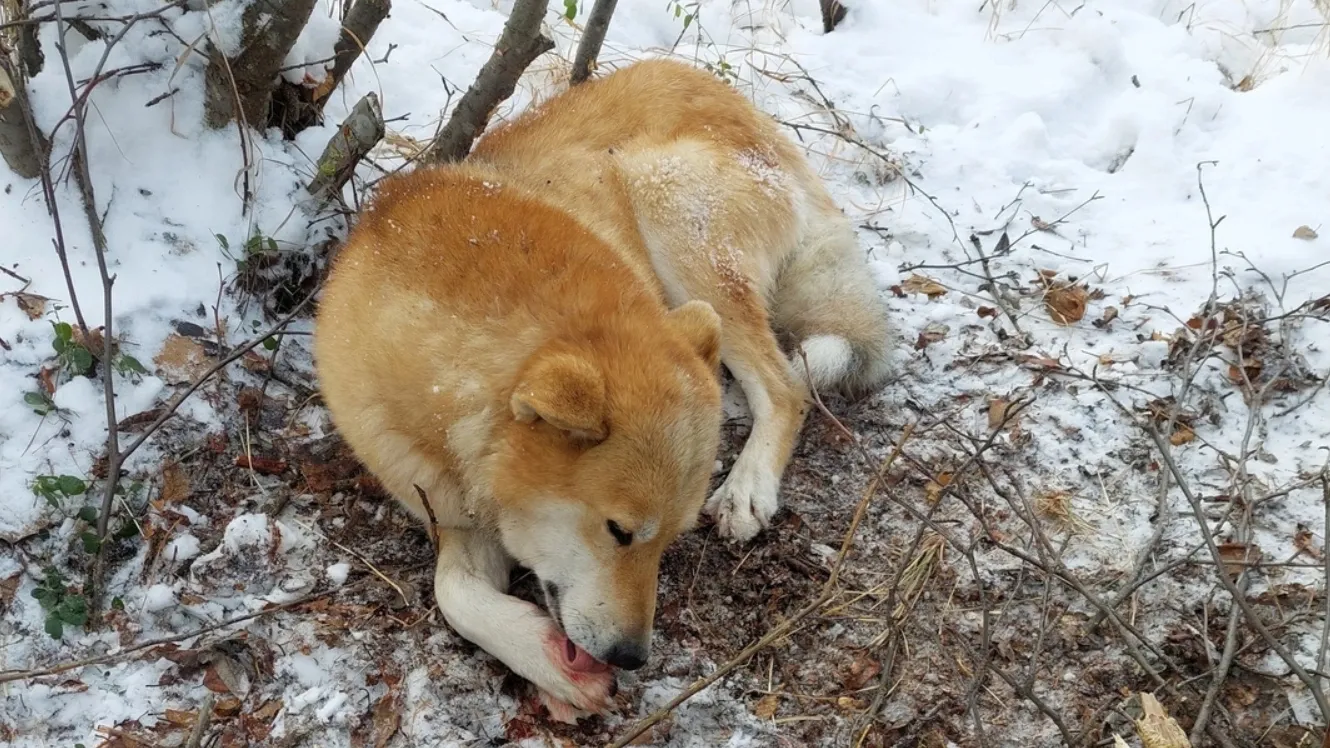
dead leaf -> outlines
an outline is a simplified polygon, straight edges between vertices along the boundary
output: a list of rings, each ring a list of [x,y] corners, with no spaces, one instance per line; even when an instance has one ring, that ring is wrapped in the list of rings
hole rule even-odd
[[[279,475],[286,471],[287,465],[285,460],[252,455],[241,454],[236,457],[235,463],[237,467],[253,470],[257,473],[264,475]]]
[[[162,486],[159,499],[164,506],[178,504],[189,498],[192,493],[191,483],[188,473],[176,462],[172,460],[163,464],[161,472],[162,476]]]
[[[1234,90],[1241,92],[1250,92],[1255,86],[1255,81],[1253,75],[1246,75],[1234,86]]]
[[[389,689],[375,704],[371,713],[370,745],[376,748],[384,748],[399,729],[402,709],[400,693],[395,689]]]
[[[996,308],[988,306],[980,306],[977,310],[978,316],[982,318],[996,318],[999,312]]]
[[[22,572],[16,572],[8,577],[0,580],[0,613],[7,611],[12,603],[15,597],[21,580]]]
[[[773,718],[777,711],[779,706],[779,697],[775,694],[768,694],[761,699],[754,705],[753,710],[754,715],[763,720],[769,720]]]
[[[173,333],[167,337],[161,350],[154,359],[158,376],[169,384],[183,384],[190,383],[202,377],[213,363],[200,343],[177,333]]]
[[[1143,748],[1190,748],[1190,743],[1185,733],[1175,719],[1169,716],[1160,703],[1153,695],[1143,691],[1140,695],[1143,716],[1135,722],[1138,734],[1142,740]]]
[[[1097,328],[1104,328],[1117,318],[1119,314],[1118,308],[1114,306],[1109,306],[1104,309],[1102,317],[1092,323]]]
[[[240,699],[233,696],[228,696],[218,700],[215,705],[213,711],[215,716],[226,718],[234,717],[239,713],[243,705]]]
[[[39,371],[37,377],[42,390],[48,395],[53,395],[57,387],[56,382],[56,374],[58,370],[54,367],[42,367]]]
[[[18,292],[13,294],[20,309],[28,316],[30,320],[37,320],[45,314],[46,306],[46,302],[50,300],[48,297],[22,292]]]
[[[1037,216],[1031,216],[1031,224],[1037,231],[1052,231],[1052,225]]]
[[[950,326],[940,323],[931,323],[920,333],[915,345],[915,350],[922,350],[933,343],[938,342],[946,338],[950,330]]]
[[[1294,546],[1300,553],[1304,553],[1318,560],[1322,558],[1322,552],[1318,550],[1312,545],[1313,535],[1309,528],[1299,522],[1294,538]]]
[[[1295,238],[1310,241],[1314,240],[1318,238],[1318,232],[1306,225],[1303,225],[1294,230],[1292,237]]]
[[[1045,295],[1045,307],[1054,322],[1061,325],[1073,324],[1083,318],[1086,310],[1088,291],[1082,286],[1061,285],[1050,288]]]
[[[222,679],[215,666],[209,666],[206,671],[203,682],[203,686],[216,693],[229,693],[231,692],[225,681]]]
[[[1235,581],[1244,569],[1259,562],[1261,558],[1261,552],[1258,546],[1253,544],[1235,543],[1220,543],[1217,547],[1222,560],[1225,573]]]
[[[1022,354],[1018,360],[1023,367],[1048,370],[1058,370],[1062,368],[1058,360],[1048,357],[1029,354]]]
[[[156,408],[149,410],[140,412],[127,417],[121,420],[117,425],[117,432],[136,433],[143,431],[160,417],[165,410],[161,408]]]
[[[989,401],[988,414],[988,425],[990,431],[996,430],[1003,426],[1007,411],[1010,405],[1009,401],[994,398]]]
[[[944,472],[937,475],[936,479],[930,479],[925,487],[926,497],[929,503],[936,503],[941,497],[944,490],[951,484],[954,477],[952,473]]]
[[[1179,446],[1189,443],[1195,439],[1195,433],[1190,427],[1180,424],[1174,431],[1169,440],[1173,446]]]
[[[947,293],[947,289],[936,281],[918,274],[913,274],[901,284],[902,292],[910,294],[916,294],[921,293],[927,295],[931,301]]]
[[[862,654],[850,666],[848,675],[844,681],[844,687],[851,691],[857,691],[867,686],[868,682],[879,675],[882,669],[881,662]]]

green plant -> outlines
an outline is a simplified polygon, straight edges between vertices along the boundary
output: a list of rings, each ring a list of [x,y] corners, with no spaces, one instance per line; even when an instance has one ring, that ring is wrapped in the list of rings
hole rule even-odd
[[[86,493],[87,485],[83,480],[71,475],[42,475],[36,477],[32,484],[33,492],[55,508],[60,508],[62,501]]]
[[[61,640],[65,626],[83,627],[87,621],[87,600],[82,594],[69,594],[63,576],[54,567],[48,567],[45,571],[45,575],[31,594],[46,612],[45,631],[54,639]]]
[[[139,377],[148,374],[147,369],[135,358],[126,354],[118,354],[113,361],[113,368],[120,374],[138,381]]]
[[[564,0],[564,15],[567,20],[572,21],[575,17],[578,11],[578,5],[577,0]]]
[[[672,0],[667,6],[667,9],[672,10],[674,18],[682,20],[683,30],[686,31],[697,17],[699,10],[699,2],[691,2],[686,5],[678,0]]]
[[[49,395],[39,389],[38,391],[30,392],[24,394],[24,402],[34,410],[38,415],[45,416],[57,411],[58,409]]]
[[[53,323],[55,335],[52,346],[56,354],[59,367],[71,376],[87,375],[94,365],[95,359],[91,352],[81,343],[74,339],[72,326],[68,323],[62,322]]]
[[[256,229],[251,236],[247,238],[241,246],[240,256],[236,257],[231,250],[231,244],[223,234],[215,234],[215,238],[225,254],[236,262],[238,270],[243,271],[251,260],[258,257],[274,258],[280,251],[276,240],[270,236],[266,236]]]

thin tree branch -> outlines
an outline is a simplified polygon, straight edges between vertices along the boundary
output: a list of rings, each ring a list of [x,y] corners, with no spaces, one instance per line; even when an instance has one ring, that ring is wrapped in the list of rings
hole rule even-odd
[[[570,85],[577,85],[587,80],[594,69],[618,0],[596,0],[583,31],[583,34],[576,53],[570,79]]]

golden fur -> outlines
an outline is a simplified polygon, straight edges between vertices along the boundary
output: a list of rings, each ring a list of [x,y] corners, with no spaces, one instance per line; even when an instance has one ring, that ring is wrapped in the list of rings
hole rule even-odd
[[[611,671],[574,668],[563,635],[599,661],[639,667],[649,646],[659,560],[666,545],[693,526],[704,504],[727,536],[745,541],[765,526],[777,507],[777,488],[807,410],[808,384],[860,393],[876,388],[886,374],[886,318],[851,227],[794,145],[741,95],[709,74],[675,62],[651,60],[561,93],[485,136],[463,164],[421,169],[386,180],[336,260],[321,301],[315,341],[320,385],[338,430],[391,493],[424,521],[416,486],[425,492],[441,530],[435,596],[449,624],[537,685],[556,716],[606,709],[615,682]],[[706,497],[718,445],[721,361],[739,382],[753,411],[753,431],[723,485]],[[558,622],[504,592],[513,561],[529,567],[540,577]]]

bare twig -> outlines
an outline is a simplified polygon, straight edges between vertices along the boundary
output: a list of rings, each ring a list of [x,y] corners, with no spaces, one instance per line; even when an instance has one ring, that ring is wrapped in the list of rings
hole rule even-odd
[[[596,62],[618,0],[596,0],[587,21],[575,56],[569,85],[577,85],[587,80],[596,66]]]
[[[898,442],[864,490],[836,557],[829,575],[816,598],[708,675],[697,680],[663,707],[635,724],[611,744],[610,748],[623,748],[670,714],[682,704],[703,690],[745,664],[756,654],[790,633],[804,619],[819,609],[834,596],[842,569],[852,547],[856,533],[868,506],[888,472],[913,432],[916,424],[910,423],[905,427]]]
[[[549,0],[517,0],[491,56],[481,69],[476,79],[458,103],[449,120],[431,144],[425,158],[427,162],[442,163],[457,161],[466,157],[475,141],[484,130],[495,108],[512,94],[522,73],[540,55],[554,48],[554,42],[539,31]]]
[[[200,748],[211,721],[215,698],[214,694],[208,693],[200,705],[194,726],[184,748]]]

